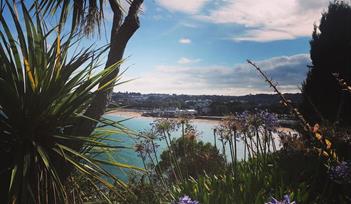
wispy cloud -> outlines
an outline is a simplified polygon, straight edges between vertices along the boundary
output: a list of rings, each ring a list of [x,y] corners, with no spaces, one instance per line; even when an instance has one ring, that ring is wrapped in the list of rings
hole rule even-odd
[[[181,38],[181,40],[180,38],[178,42],[182,44],[190,44],[192,41],[188,38]]]
[[[180,58],[177,62],[179,64],[184,64],[182,65],[189,64],[193,64],[201,61],[201,59],[192,59],[184,57]]]
[[[186,13],[190,14],[194,14],[200,11],[200,9],[210,0],[156,0],[156,4],[157,3],[161,6],[169,10],[170,11],[174,12],[174,11]]]
[[[255,41],[262,42],[278,40],[293,39],[304,36],[310,36],[313,29],[313,24],[319,20],[322,11],[328,7],[329,0],[246,0],[228,0],[216,9],[210,10],[208,14],[204,15],[197,15],[196,18],[217,24],[239,24],[245,26],[244,33],[238,36],[234,36],[232,40],[241,41]]]
[[[194,23],[184,22],[179,24],[183,25],[182,26],[190,28],[196,28],[200,27],[196,24]]]
[[[152,72],[133,82],[128,83],[119,89],[123,88],[130,91],[137,91],[145,93],[157,92],[162,93],[208,94],[241,95],[252,93],[270,93],[271,89],[265,83],[250,65],[244,63],[232,67],[215,65],[199,66],[186,64],[178,65],[158,65]],[[299,92],[298,87],[305,78],[308,69],[306,65],[310,64],[309,54],[300,54],[291,56],[280,56],[256,62],[268,75],[278,82],[280,89],[284,92]]]

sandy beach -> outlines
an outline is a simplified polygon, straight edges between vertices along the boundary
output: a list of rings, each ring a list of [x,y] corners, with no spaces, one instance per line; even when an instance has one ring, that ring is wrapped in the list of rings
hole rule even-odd
[[[130,109],[118,109],[116,110],[110,111],[105,114],[110,115],[111,115],[123,117],[130,118],[136,118],[143,117],[142,114],[143,112],[138,110]]]
[[[106,113],[106,115],[111,115],[123,117],[128,118],[143,118],[158,119],[155,117],[148,117],[142,116],[142,112],[143,113],[141,110],[129,109],[116,109],[118,110],[111,111]],[[201,122],[205,123],[209,123],[217,125],[220,121],[221,120],[207,119],[191,119],[192,121],[196,121],[201,123]]]

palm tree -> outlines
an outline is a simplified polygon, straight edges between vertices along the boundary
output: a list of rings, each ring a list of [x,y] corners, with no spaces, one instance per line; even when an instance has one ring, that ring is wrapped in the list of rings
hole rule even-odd
[[[60,27],[65,23],[70,12],[70,6],[74,7],[73,8],[71,28],[72,31],[79,30],[83,31],[87,35],[91,34],[97,25],[99,31],[101,23],[104,17],[104,0],[73,0],[75,1],[63,0],[54,1],[48,0],[38,0],[39,9],[43,10],[44,14],[55,12],[62,8],[60,14]],[[113,13],[113,20],[110,38],[109,52],[105,67],[107,68],[116,63],[122,60],[125,48],[129,40],[140,26],[138,15],[142,4],[144,0],[124,0],[130,5],[128,12],[124,11],[121,7],[120,0],[109,0],[109,5]],[[84,114],[89,118],[98,119],[105,113],[106,106],[108,102],[108,97],[113,87],[113,83],[110,84],[110,91],[97,94]],[[82,135],[90,136],[96,125],[95,121],[82,119],[77,127],[76,132]],[[99,85],[100,87],[117,76],[120,69],[116,69]]]
[[[110,41],[110,48],[107,61],[105,67],[106,69],[112,65],[121,61],[123,57],[124,51],[129,40],[133,35],[139,27],[139,23],[138,12],[143,1],[144,0],[135,0],[131,2],[130,7],[128,13],[123,22],[121,20],[122,17],[121,13],[121,9],[114,0],[109,0],[112,10],[114,14]],[[105,112],[106,107],[108,102],[108,97],[111,92],[113,88],[112,83],[109,87],[110,91],[98,93],[94,99],[85,113],[86,116],[95,119],[99,119]],[[88,136],[94,129],[97,123],[90,120],[82,120],[78,126],[77,133]],[[114,79],[119,73],[119,69],[115,69],[110,75],[103,80],[99,87],[101,87],[107,82]]]
[[[85,49],[69,57],[67,53],[77,39],[78,22],[87,23],[88,21],[78,17],[72,24],[72,30],[68,36],[61,37],[61,29],[67,15],[66,10],[70,1],[42,1],[34,2],[29,11],[26,4],[22,0],[19,5],[1,1],[0,27],[0,57],[2,65],[0,69],[0,160],[2,164],[0,170],[1,177],[0,188],[1,200],[5,203],[46,203],[50,202],[67,203],[73,200],[81,201],[82,195],[76,182],[77,178],[84,178],[93,188],[102,185],[111,190],[115,190],[110,181],[125,187],[120,180],[106,171],[103,165],[110,165],[126,168],[134,168],[114,161],[99,159],[96,155],[102,152],[107,153],[121,147],[117,145],[110,145],[111,139],[106,137],[101,128],[95,126],[99,122],[103,125],[119,125],[111,121],[100,119],[106,108],[108,94],[116,84],[120,83],[119,67],[127,41],[139,26],[137,14],[142,1],[133,1],[125,20],[121,21],[122,15],[118,6],[114,1],[110,1],[111,7],[114,11],[114,17],[109,56],[104,70],[96,74],[91,74],[98,67],[97,60],[107,49],[103,48],[97,50]],[[50,30],[46,29],[44,16],[60,4],[63,8],[60,14],[60,23]],[[48,46],[49,38],[57,29],[57,38]],[[5,19],[3,13],[9,13],[12,19]],[[85,4],[77,4],[82,1],[74,1],[75,6]],[[108,199],[101,191],[101,197]],[[23,17],[23,23],[19,19],[19,15]],[[67,182],[72,185],[67,187]]]

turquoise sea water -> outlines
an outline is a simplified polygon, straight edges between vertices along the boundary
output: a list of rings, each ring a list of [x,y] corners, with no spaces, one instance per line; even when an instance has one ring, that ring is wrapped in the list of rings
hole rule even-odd
[[[117,134],[112,136],[115,140],[116,139],[120,140],[120,144],[128,148],[129,149],[123,149],[119,151],[113,155],[116,160],[123,163],[143,168],[142,160],[141,159],[134,150],[135,140],[127,135],[121,134]],[[214,145],[213,130],[218,123],[214,121],[194,120],[191,122],[200,133],[200,137],[197,139],[204,142],[208,142]],[[150,123],[152,123],[154,119],[152,118],[140,117],[127,120],[121,123],[128,128],[137,132],[140,131],[147,130],[151,128]],[[125,181],[128,179],[127,170],[119,169],[115,167],[107,167],[111,173],[117,176],[121,179]],[[238,144],[238,157],[239,159],[243,157],[243,145],[240,141]],[[160,146],[158,149],[158,153],[160,153],[167,148],[165,142],[157,142]],[[123,120],[127,118],[117,116],[108,115],[107,118],[117,121]],[[181,136],[180,131],[172,133],[172,138],[177,138]],[[217,139],[217,147],[222,153],[222,144]],[[229,148],[226,148],[227,155],[229,155]]]

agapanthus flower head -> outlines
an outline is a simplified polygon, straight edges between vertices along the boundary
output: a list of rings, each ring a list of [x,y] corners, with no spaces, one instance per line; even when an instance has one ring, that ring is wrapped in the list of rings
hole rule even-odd
[[[235,116],[237,121],[240,126],[240,130],[244,132],[248,130],[249,126],[250,126],[248,122],[249,121],[250,113],[247,111],[245,111],[241,113],[237,113]]]
[[[283,200],[281,201],[278,200],[273,197],[272,197],[270,202],[264,203],[267,204],[296,204],[296,203],[295,201],[291,202],[290,203],[290,199],[289,195],[284,195],[283,198]]]
[[[342,161],[342,162],[330,168],[329,173],[330,178],[337,183],[351,183],[351,167],[349,163],[345,161]]]
[[[171,132],[175,131],[180,127],[177,125],[177,121],[173,119],[164,118],[160,118],[153,121],[150,125],[152,126],[152,130],[151,130],[154,134],[159,140],[163,140],[166,139],[167,135],[170,135],[171,133]]]
[[[138,135],[139,138],[144,138],[148,139],[153,140],[157,139],[157,133],[152,129],[150,130],[148,130],[140,131]]]
[[[158,145],[152,145],[151,141],[149,140],[141,140],[136,144],[135,145],[135,152],[139,153],[138,156],[140,156],[144,158],[148,154],[152,153],[154,151],[154,147],[158,147]]]
[[[197,137],[199,137],[198,131],[197,133],[196,130],[188,130],[190,131],[186,131],[185,134],[185,138],[186,138],[193,141],[197,139]]]
[[[252,113],[248,115],[247,121],[248,125],[252,127],[257,127],[255,128],[261,127],[264,123],[264,119],[261,115],[260,113]]]
[[[278,126],[278,119],[277,115],[273,113],[269,113],[268,111],[261,111],[259,114],[263,122],[263,124],[267,129],[271,130]]]
[[[135,143],[135,152],[142,152],[144,149],[143,145],[141,143],[137,143],[136,145]]]
[[[184,134],[186,135],[184,135],[187,139],[194,140],[195,140],[200,137],[201,133],[201,132],[198,131],[195,126],[190,123],[187,123],[185,126]]]
[[[176,123],[178,128],[182,126],[183,125],[189,124],[190,122],[190,117],[185,115],[183,115],[179,116],[176,120]]]
[[[237,140],[239,140],[239,134],[237,134],[235,133],[241,132],[243,128],[242,127],[241,121],[237,119],[238,118],[234,115],[230,115],[226,117],[225,117],[216,128],[216,133],[219,137],[219,139],[224,141],[228,141],[234,138]]]
[[[180,197],[178,201],[179,202],[174,203],[177,204],[200,204],[198,201],[194,200],[192,200],[189,196],[185,195],[181,197]]]
[[[152,125],[155,129],[157,132],[157,130],[160,131],[173,131],[177,129],[177,122],[175,120],[166,118],[162,118],[160,119],[156,119],[152,124]]]

